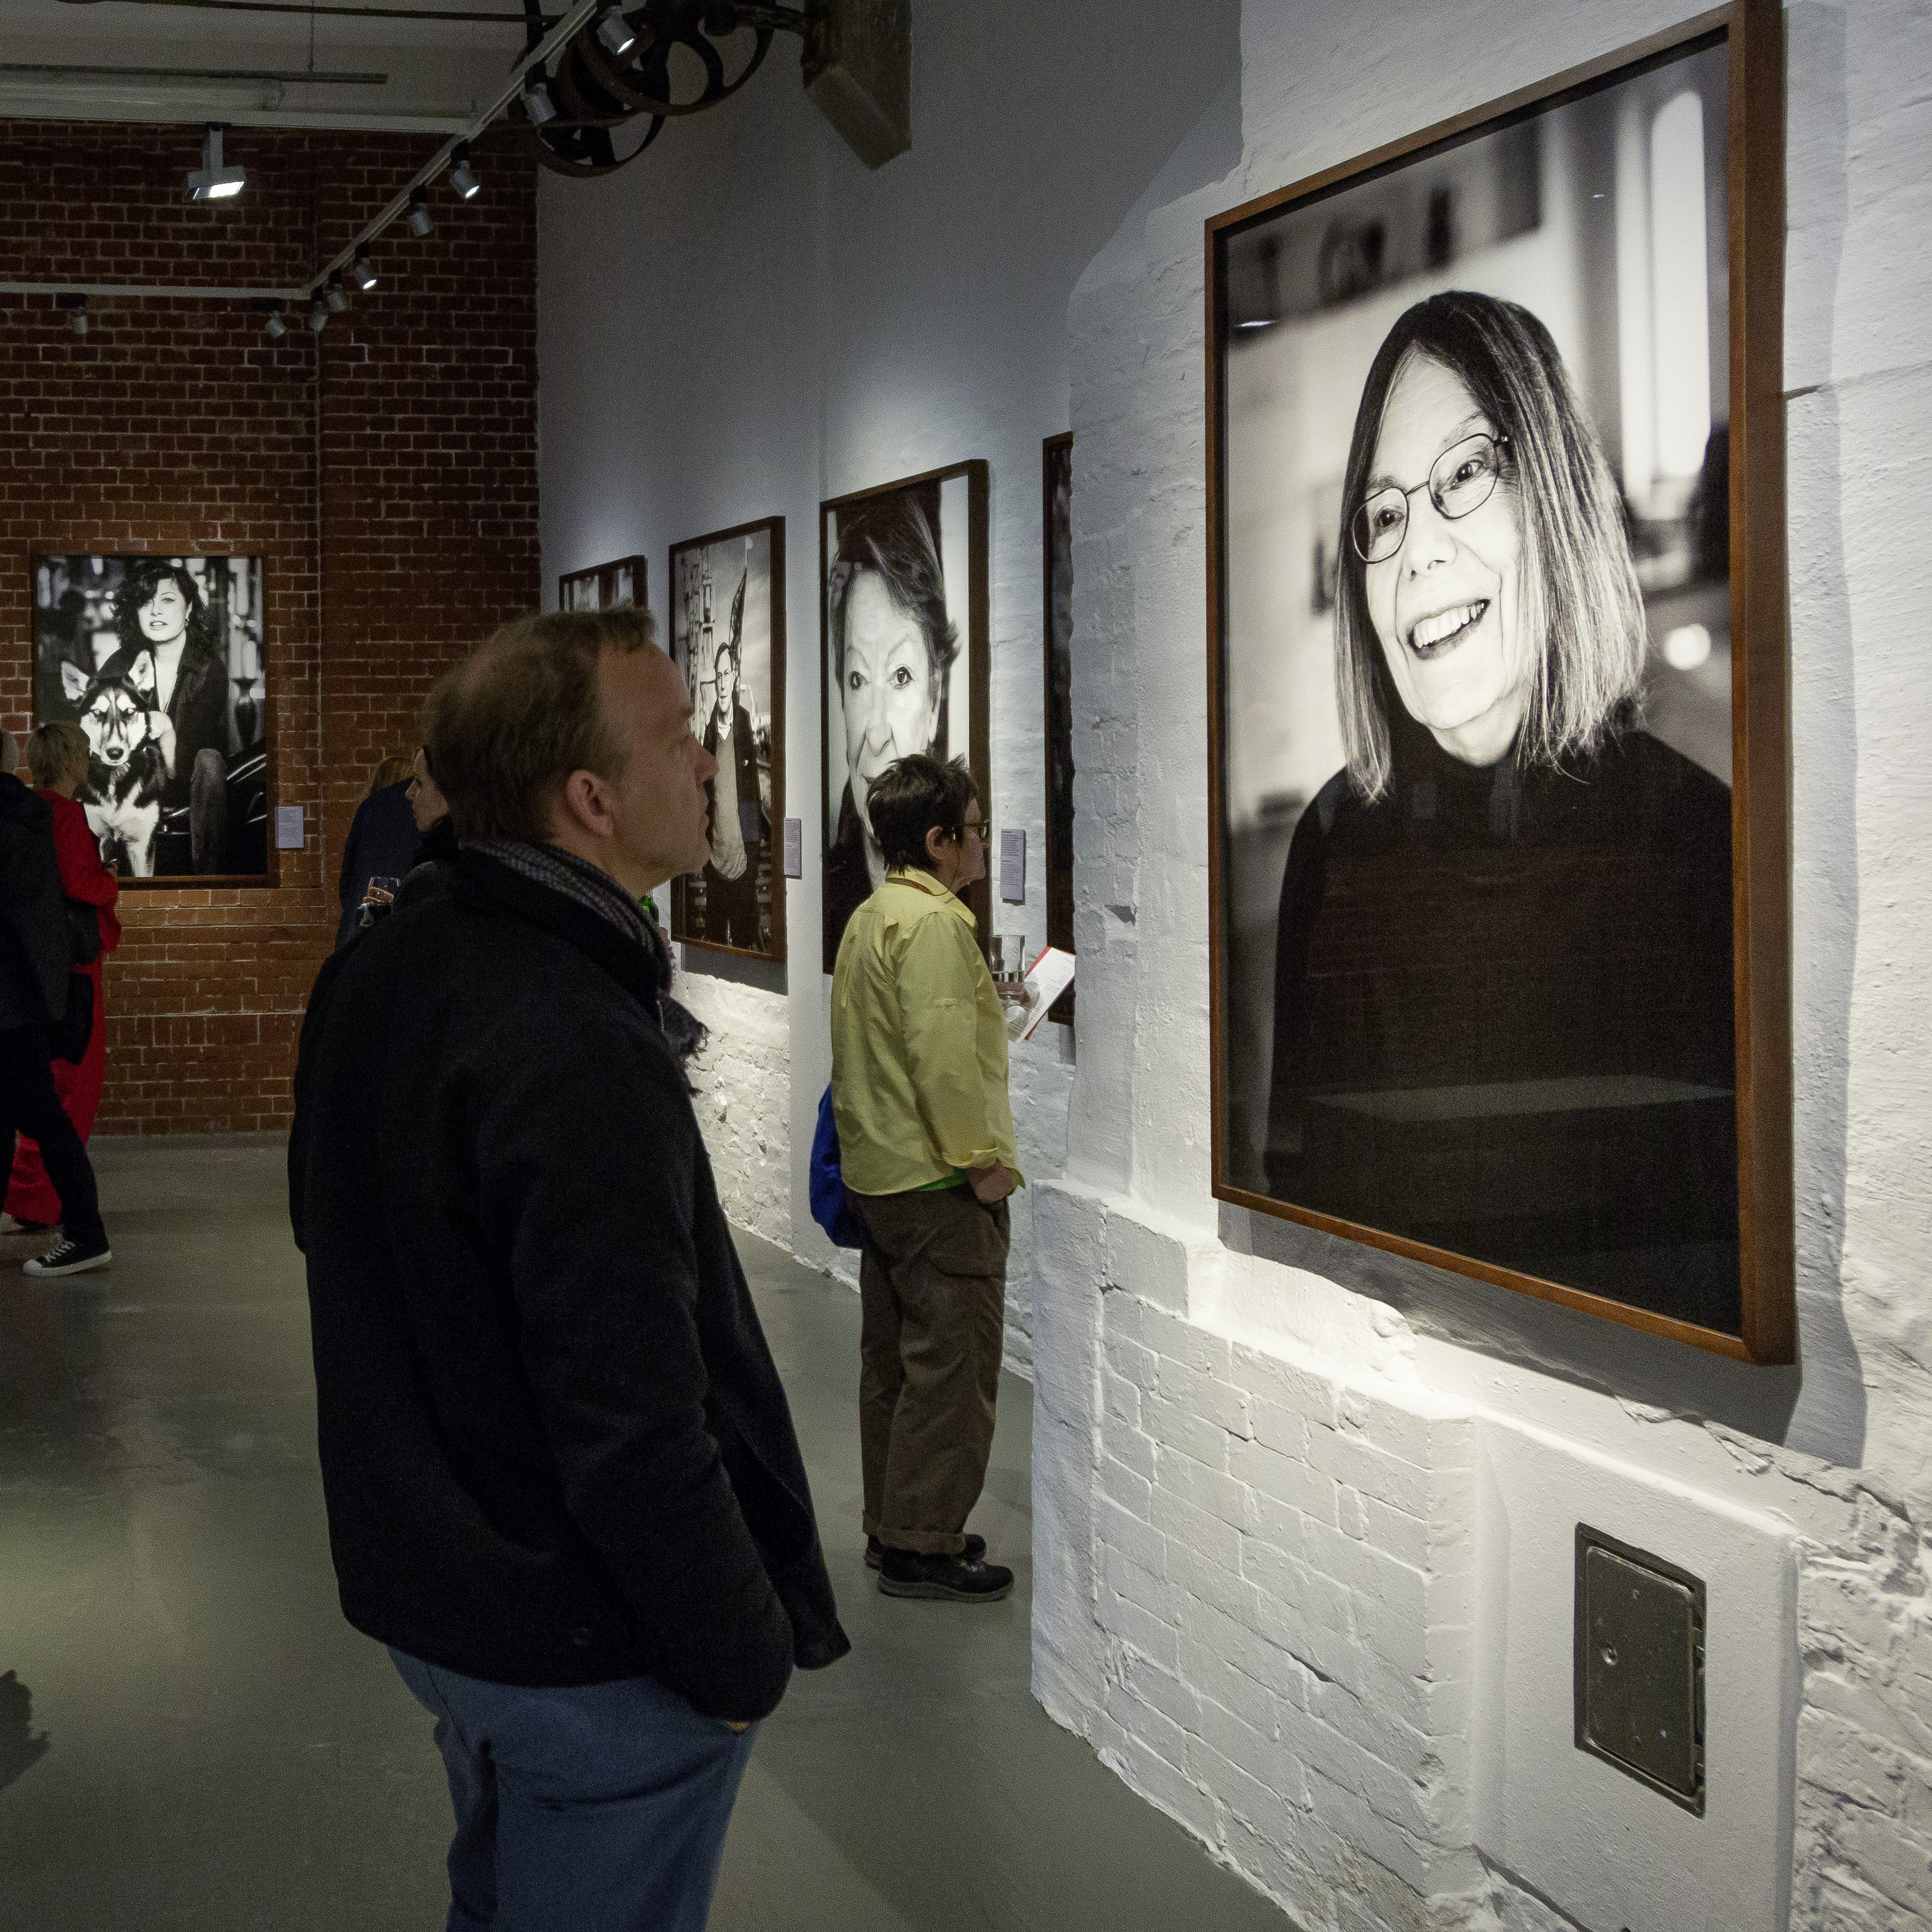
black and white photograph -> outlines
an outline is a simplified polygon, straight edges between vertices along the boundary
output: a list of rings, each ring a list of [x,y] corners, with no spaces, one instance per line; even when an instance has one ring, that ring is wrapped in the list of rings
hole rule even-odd
[[[1721,34],[1654,56],[1436,144],[1228,218],[1218,230],[1210,318],[1217,350],[1215,724],[1216,1192],[1516,1285],[1546,1284],[1721,1336],[1741,1333],[1737,1042],[1733,986],[1727,51]]]
[[[884,880],[884,866],[866,811],[869,783],[897,759],[916,752],[967,762],[990,818],[994,807],[987,796],[987,465],[978,460],[843,497],[821,506],[821,607],[824,638],[824,971],[830,974],[850,916]],[[968,890],[984,944],[991,905],[983,880]]]
[[[1072,743],[1072,496],[1073,439],[1070,432],[1046,438],[1042,443],[1042,583],[1047,775],[1046,833],[1048,944],[1066,952],[1074,952],[1074,763]],[[1070,987],[1048,1010],[1048,1019],[1072,1024],[1076,994]]]
[[[775,517],[674,546],[670,554],[672,656],[687,681],[696,730],[718,767],[706,788],[710,859],[702,870],[673,882],[671,934],[679,942],[778,961],[785,959],[784,882],[774,854],[773,837],[784,817],[784,520]]]
[[[625,558],[560,575],[559,580],[559,610],[564,612],[597,612],[632,608],[648,608],[648,574],[646,559],[640,556]]]
[[[37,722],[77,722],[91,748],[89,774],[77,794],[108,866],[124,880],[157,882],[217,877],[258,883],[268,878],[267,696],[264,666],[264,571],[260,557],[43,555],[34,558]]]

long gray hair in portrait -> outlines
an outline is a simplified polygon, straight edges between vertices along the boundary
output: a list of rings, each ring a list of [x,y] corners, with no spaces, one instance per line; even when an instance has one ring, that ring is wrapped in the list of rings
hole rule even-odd
[[[1344,483],[1336,616],[1336,680],[1345,754],[1353,788],[1371,801],[1388,790],[1391,767],[1390,706],[1400,706],[1367,605],[1365,565],[1348,536],[1352,514],[1363,500],[1390,391],[1411,356],[1426,356],[1460,378],[1505,446],[1501,452],[1500,484],[1511,490],[1520,518],[1525,634],[1542,640],[1516,758],[1553,767],[1594,750],[1639,688],[1646,646],[1644,611],[1616,483],[1550,332],[1533,314],[1516,304],[1473,291],[1447,291],[1413,305],[1399,318],[1375,357],[1358,406]]]

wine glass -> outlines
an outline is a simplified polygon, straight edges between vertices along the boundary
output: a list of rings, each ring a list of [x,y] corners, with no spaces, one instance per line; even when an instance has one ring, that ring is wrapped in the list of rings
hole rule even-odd
[[[372,875],[368,882],[360,910],[359,923],[364,929],[374,926],[376,910],[391,906],[400,886],[400,878],[393,875]]]

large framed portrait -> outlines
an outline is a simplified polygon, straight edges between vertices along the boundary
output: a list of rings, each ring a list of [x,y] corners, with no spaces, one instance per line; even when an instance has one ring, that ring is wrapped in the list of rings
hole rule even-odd
[[[632,556],[560,575],[558,609],[563,612],[597,612],[632,608],[644,609],[649,608],[647,560],[640,556]]]
[[[1072,578],[1071,507],[1073,437],[1070,431],[1045,439],[1042,444],[1042,572],[1045,715],[1047,771],[1046,832],[1048,944],[1070,952],[1074,951],[1073,824],[1074,820],[1072,687]],[[1076,992],[1070,987],[1048,1010],[1048,1019],[1070,1025],[1074,1019]]]
[[[1788,1361],[1793,1346],[1781,346],[1783,80],[1777,5],[1753,0],[1252,202],[1208,224],[1214,1190],[1220,1197],[1750,1360]]]
[[[778,962],[786,958],[784,879],[774,861],[773,836],[784,816],[784,519],[772,517],[674,546],[670,550],[671,652],[691,692],[694,727],[719,767],[706,788],[711,857],[702,869],[673,882],[671,936],[683,943]]]
[[[978,459],[838,498],[821,505],[822,728],[824,845],[824,970],[831,973],[848,918],[884,879],[884,866],[866,813],[868,783],[897,758],[916,752],[967,761],[989,818],[997,812],[988,786],[988,466]],[[983,879],[967,891],[985,945],[991,904]]]
[[[268,884],[269,796],[264,572],[261,557],[37,554],[32,560],[36,644],[35,722],[72,722],[85,734],[90,756],[87,774],[76,794],[112,870],[131,884]]]

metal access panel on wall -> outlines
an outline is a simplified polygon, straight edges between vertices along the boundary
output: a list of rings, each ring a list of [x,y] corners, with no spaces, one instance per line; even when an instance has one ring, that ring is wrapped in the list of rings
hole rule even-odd
[[[1663,1559],[1579,1522],[1575,1532],[1574,1731],[1575,1744],[1701,1817],[1705,1804],[1705,1583]]]
[[[1790,1523],[1748,1505],[1742,1484],[1728,1489],[1720,1450],[1699,1463],[1631,1430],[1622,1445],[1670,1461],[1668,1473],[1518,1421],[1484,1414],[1478,1421],[1472,1475],[1476,1534],[1472,1563],[1472,1835],[1484,1856],[1578,1924],[1607,1932],[1790,1932],[1797,1719],[1801,1700],[1796,1532]],[[1687,1716],[1696,1747],[1688,1762],[1677,1753]],[[1580,1602],[1592,1660],[1580,1659]],[[1578,1690],[1588,1700],[1580,1736]]]

